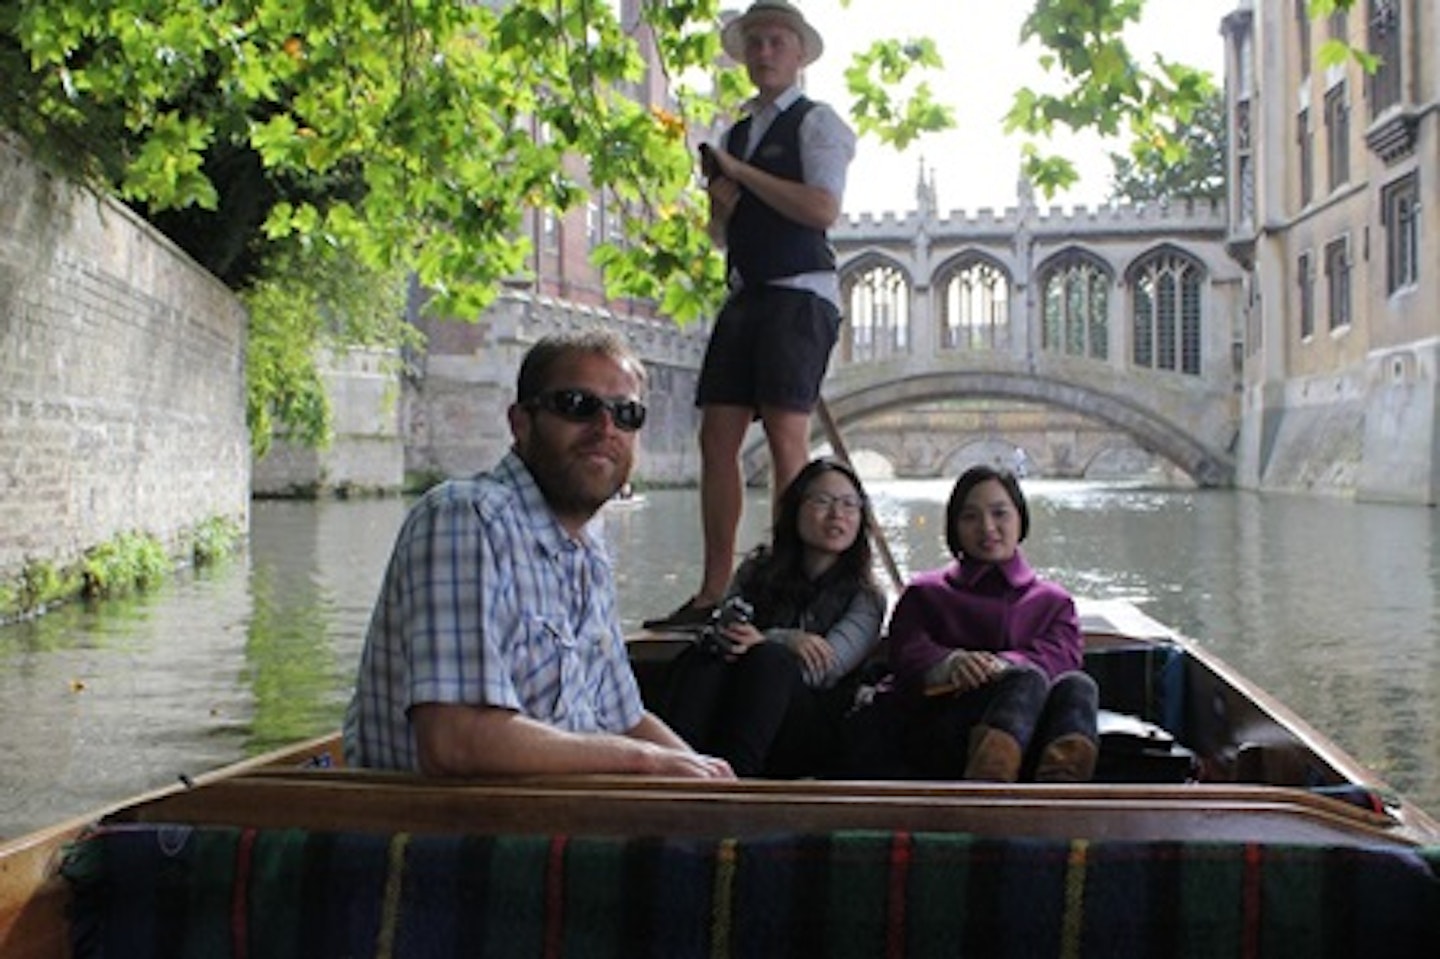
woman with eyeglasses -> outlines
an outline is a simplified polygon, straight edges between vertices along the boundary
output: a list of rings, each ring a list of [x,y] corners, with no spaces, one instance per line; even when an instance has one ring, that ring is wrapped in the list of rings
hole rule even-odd
[[[873,576],[871,546],[865,531],[866,499],[860,480],[849,467],[828,458],[808,462],[780,498],[772,544],[755,549],[738,567],[714,622],[696,645],[677,658],[658,712],[691,745],[727,759],[737,775],[787,778],[831,773],[838,760],[840,725],[854,698],[854,675],[876,648],[887,601]]]
[[[1097,756],[1098,688],[1082,669],[1084,645],[1074,601],[1062,586],[1037,576],[1018,547],[1029,531],[1029,508],[1013,472],[979,465],[960,475],[946,508],[946,540],[955,561],[944,567],[914,576],[898,600],[888,631],[889,655],[897,693],[888,699],[899,726],[897,749],[890,750],[923,777],[1014,782],[1023,776],[1039,781],[1069,782],[1090,780]]]

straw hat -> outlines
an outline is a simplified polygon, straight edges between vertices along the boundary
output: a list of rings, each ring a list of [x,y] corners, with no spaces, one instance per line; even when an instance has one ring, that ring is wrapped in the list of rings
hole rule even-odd
[[[721,34],[722,49],[737,62],[744,62],[745,34],[751,27],[760,22],[778,22],[792,29],[802,41],[804,65],[808,65],[818,59],[823,52],[824,45],[820,34],[807,22],[799,9],[785,0],[756,0],[743,15],[732,19],[723,26]]]

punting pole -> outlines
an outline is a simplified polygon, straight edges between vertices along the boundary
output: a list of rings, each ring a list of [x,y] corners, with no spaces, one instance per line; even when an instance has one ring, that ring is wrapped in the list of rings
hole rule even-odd
[[[872,541],[879,553],[893,586],[897,593],[903,589],[904,583],[883,531],[867,501],[864,510],[865,525]],[[823,429],[837,459],[853,469],[854,467],[843,439],[835,422],[825,399],[821,395],[816,407]]]

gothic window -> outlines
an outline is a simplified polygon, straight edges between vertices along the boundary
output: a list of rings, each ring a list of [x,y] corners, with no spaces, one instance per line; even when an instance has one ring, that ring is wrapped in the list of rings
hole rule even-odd
[[[908,351],[909,337],[909,286],[903,271],[891,264],[877,260],[847,275],[843,298],[846,327],[850,341],[844,355],[852,362],[877,360]]]
[[[1202,265],[1187,255],[1171,250],[1161,250],[1138,262],[1131,272],[1133,295],[1133,361],[1136,366],[1199,375],[1201,363],[1201,301],[1204,270]]]
[[[1387,292],[1393,293],[1418,282],[1420,230],[1420,204],[1417,174],[1412,173],[1385,187],[1382,196],[1382,221],[1385,232]]]
[[[1368,52],[1380,59],[1378,65],[1367,81],[1370,87],[1370,107],[1372,119],[1401,101],[1402,65],[1402,50],[1400,32],[1400,10],[1398,0],[1370,0],[1368,15]]]
[[[1351,323],[1351,268],[1348,235],[1332,241],[1325,246],[1325,265],[1329,327],[1333,331],[1346,327]]]
[[[1328,91],[1325,97],[1326,144],[1329,168],[1329,188],[1333,191],[1349,180],[1349,109],[1345,82],[1341,81]]]
[[[1069,252],[1058,257],[1042,272],[1040,287],[1043,299],[1042,348],[1048,351],[1098,359],[1108,359],[1108,291],[1112,282],[1109,270],[1091,256],[1078,252]]]
[[[969,350],[1006,350],[1011,344],[1010,309],[1010,285],[1008,277],[998,266],[984,259],[973,257],[962,261],[954,269],[943,272],[937,285],[942,292],[941,308],[942,316],[941,342],[943,348]]]
[[[1310,127],[1309,108],[1300,111],[1297,117],[1297,143],[1299,163],[1299,173],[1300,203],[1301,207],[1308,206],[1314,198],[1314,160],[1313,156],[1314,144],[1313,132]]]
[[[1302,340],[1307,340],[1314,336],[1314,271],[1311,253],[1307,251],[1299,255],[1297,262],[1296,278],[1299,310],[1299,332]]]

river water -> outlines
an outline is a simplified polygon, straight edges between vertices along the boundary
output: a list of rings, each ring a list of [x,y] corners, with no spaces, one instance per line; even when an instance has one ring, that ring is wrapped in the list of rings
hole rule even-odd
[[[398,499],[254,503],[250,548],[212,571],[178,578],[154,594],[92,609],[74,605],[32,622],[0,628],[0,837],[13,836],[299,738],[334,729],[343,713],[371,603],[406,503]],[[1033,515],[1027,554],[1037,567],[1081,596],[1131,598],[1157,619],[1199,639],[1432,813],[1440,812],[1440,523],[1435,510],[1228,491],[1162,490],[1037,479],[1026,484]],[[617,560],[622,611],[627,628],[682,601],[694,584],[700,530],[694,490],[656,490],[605,509],[605,528]],[[949,481],[893,480],[869,484],[889,544],[902,570],[921,570],[944,562],[943,512]],[[766,535],[767,494],[757,491],[749,498],[741,544],[756,544]]]

